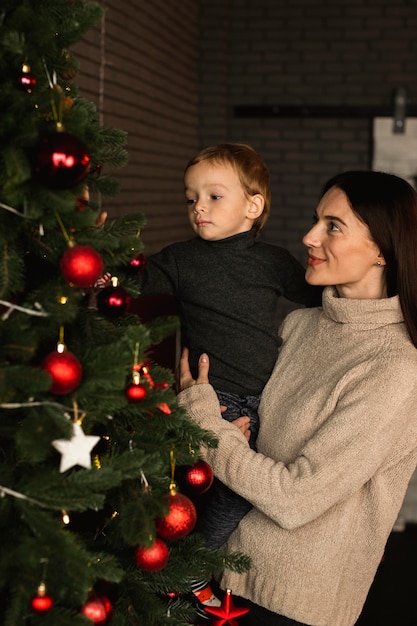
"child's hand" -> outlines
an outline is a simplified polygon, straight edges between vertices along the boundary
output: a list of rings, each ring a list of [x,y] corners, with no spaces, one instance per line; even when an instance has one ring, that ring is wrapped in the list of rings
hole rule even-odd
[[[103,211],[99,214],[99,215],[94,225],[95,227],[99,227],[103,225],[106,221],[107,217],[107,212]]]
[[[251,434],[250,427],[250,418],[247,416],[241,416],[231,422],[234,425],[241,430],[241,431],[249,442],[250,434]]]

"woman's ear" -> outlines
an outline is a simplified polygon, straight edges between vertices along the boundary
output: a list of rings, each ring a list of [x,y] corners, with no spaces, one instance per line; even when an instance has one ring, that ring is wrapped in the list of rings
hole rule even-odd
[[[376,265],[381,266],[386,266],[386,262],[384,257],[381,252],[378,255],[377,261]]]
[[[265,200],[262,194],[255,194],[250,197],[248,210],[247,211],[247,217],[250,219],[255,220],[262,215],[264,208],[265,204]]]

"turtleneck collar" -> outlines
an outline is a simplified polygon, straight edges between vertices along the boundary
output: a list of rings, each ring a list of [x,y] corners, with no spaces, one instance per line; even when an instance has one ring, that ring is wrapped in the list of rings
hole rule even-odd
[[[247,231],[219,240],[211,241],[203,240],[206,244],[212,246],[216,246],[229,247],[235,249],[243,249],[247,248],[251,246],[255,243],[256,237],[256,231],[254,228],[249,231]]]
[[[359,329],[373,328],[386,325],[399,323],[404,321],[398,296],[388,298],[374,299],[361,299],[339,298],[335,287],[326,287],[323,292],[323,310],[326,316],[338,323],[352,324],[356,325]]]

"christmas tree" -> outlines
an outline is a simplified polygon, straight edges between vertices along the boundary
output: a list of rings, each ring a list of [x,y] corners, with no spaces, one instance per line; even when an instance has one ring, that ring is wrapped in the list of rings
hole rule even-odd
[[[2,0],[0,15],[0,401],[0,527],[2,539],[0,562],[0,623],[4,626],[67,626],[101,624],[122,626],[194,624],[195,611],[190,600],[190,580],[209,576],[227,566],[240,571],[249,565],[244,555],[205,550],[203,539],[193,531],[198,513],[190,492],[198,494],[211,483],[211,469],[199,458],[200,447],[217,445],[212,436],[192,423],[176,402],[173,372],[153,362],[149,349],[177,329],[177,319],[164,316],[144,325],[129,304],[139,295],[136,274],[145,264],[140,234],[146,219],[140,214],[102,221],[102,199],[118,193],[118,182],[113,171],[126,163],[124,132],[101,125],[94,105],[77,94],[76,78],[80,68],[70,49],[101,16],[99,4],[82,0]]]

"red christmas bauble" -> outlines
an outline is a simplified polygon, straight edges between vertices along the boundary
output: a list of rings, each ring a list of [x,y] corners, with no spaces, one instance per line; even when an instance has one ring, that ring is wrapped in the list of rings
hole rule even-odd
[[[49,354],[43,359],[41,366],[52,378],[52,384],[49,390],[52,394],[64,395],[73,391],[80,383],[82,376],[82,367],[79,361],[74,354],[67,350],[61,352],[56,351]]]
[[[103,314],[109,317],[116,317],[120,316],[125,312],[130,300],[129,295],[123,287],[119,286],[109,286],[102,289],[98,294],[96,300],[98,310]]]
[[[35,154],[33,170],[36,177],[46,186],[50,188],[61,189],[68,189],[73,187],[82,181],[86,175],[89,168],[90,160],[86,147],[79,139],[66,132],[56,132],[41,139]]]
[[[181,539],[188,535],[193,529],[196,523],[197,515],[195,507],[192,501],[186,496],[180,493],[168,494],[169,513],[165,517],[156,519],[156,529],[158,534],[164,539],[173,541]]]
[[[92,247],[85,245],[76,245],[68,247],[60,259],[60,269],[63,277],[68,283],[77,287],[86,289],[92,286],[98,279],[101,275],[103,270],[103,262],[99,253]]]
[[[126,388],[125,393],[127,398],[129,402],[136,403],[141,402],[145,398],[147,394],[147,390],[145,386],[141,384],[132,383]]]
[[[42,591],[40,592],[38,589],[38,593],[32,598],[31,603],[31,607],[33,611],[39,614],[43,614],[48,612],[52,608],[53,604],[53,600],[51,596]]]
[[[145,255],[141,254],[139,254],[131,260],[127,268],[127,272],[132,275],[138,274],[144,271],[144,270],[146,266],[146,259]]]
[[[169,559],[169,550],[165,542],[161,538],[156,538],[150,547],[138,546],[135,551],[135,556],[136,564],[142,569],[146,571],[153,572],[159,571],[165,567]]]
[[[182,475],[185,483],[194,493],[201,494],[207,492],[212,485],[214,478],[213,472],[208,463],[203,460],[199,460],[192,466],[185,468]]]
[[[111,616],[113,608],[109,599],[105,596],[96,594],[92,594],[88,599],[80,611],[94,624],[105,624]]]
[[[18,77],[17,81],[19,89],[28,93],[31,93],[33,89],[36,84],[36,78],[31,72],[30,66],[26,64],[23,64],[21,73]]]

